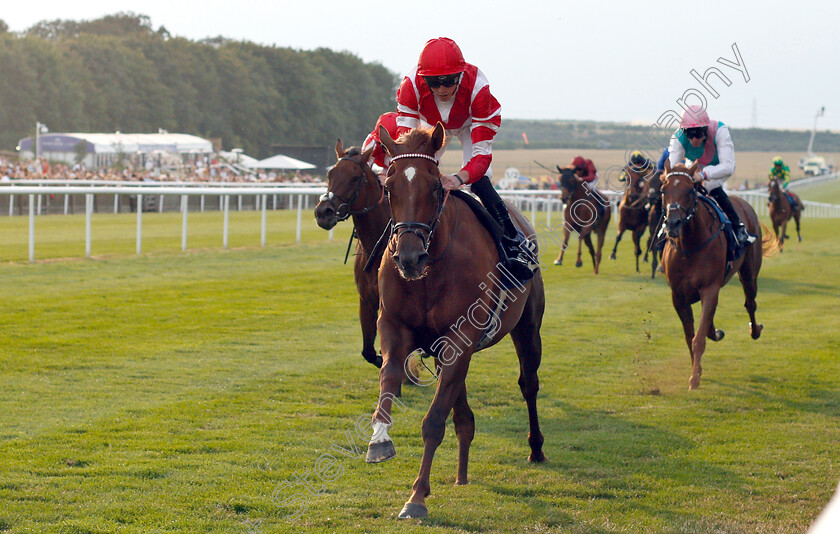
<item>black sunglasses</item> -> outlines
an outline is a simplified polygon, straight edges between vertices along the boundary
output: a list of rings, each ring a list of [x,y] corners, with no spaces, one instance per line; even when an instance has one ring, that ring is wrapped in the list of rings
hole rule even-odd
[[[686,137],[690,139],[693,138],[699,139],[707,136],[707,127],[694,127],[692,128],[687,128],[684,130]]]
[[[447,75],[430,77],[432,76],[424,77],[426,82],[430,89],[436,89],[442,86],[448,88],[455,86],[458,82],[460,77],[460,72],[459,74]]]

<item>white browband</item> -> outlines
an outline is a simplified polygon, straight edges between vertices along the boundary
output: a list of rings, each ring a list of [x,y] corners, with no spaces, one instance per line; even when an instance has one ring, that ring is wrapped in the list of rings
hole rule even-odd
[[[391,158],[391,162],[399,159],[410,158],[422,158],[427,159],[433,162],[438,166],[438,161],[432,156],[426,154],[418,153],[408,153],[404,154],[397,155]]]

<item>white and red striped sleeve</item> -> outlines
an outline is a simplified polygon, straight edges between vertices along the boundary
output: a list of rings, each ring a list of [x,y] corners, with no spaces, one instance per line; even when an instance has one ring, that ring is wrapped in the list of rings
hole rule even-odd
[[[489,82],[481,70],[477,69],[475,84],[471,96],[471,106],[470,113],[472,121],[470,128],[470,132],[472,144],[472,156],[463,169],[469,174],[469,183],[476,181],[485,175],[492,161],[492,147],[494,138],[501,124],[501,106],[494,96],[490,93]]]
[[[404,78],[397,92],[397,136],[401,135],[419,126],[420,122],[420,97],[419,90],[415,84],[416,74],[416,67]]]

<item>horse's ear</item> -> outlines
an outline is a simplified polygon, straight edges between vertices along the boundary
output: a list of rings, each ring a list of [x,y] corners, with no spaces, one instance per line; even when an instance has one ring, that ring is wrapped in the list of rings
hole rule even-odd
[[[671,170],[670,158],[666,158],[664,162],[664,173],[665,175],[670,174]]]
[[[340,138],[337,141],[335,148],[337,159],[341,159],[341,158],[345,157],[346,153],[344,149],[343,144]]]
[[[688,172],[692,177],[699,168],[699,160],[695,160],[692,164],[690,168],[689,167]]]
[[[563,173],[563,169],[558,165],[556,165],[556,167],[559,173],[561,174]]]
[[[374,150],[376,145],[375,144],[361,154],[361,163],[363,164],[367,163],[367,162],[371,156]]]
[[[438,122],[435,127],[431,137],[432,143],[432,147],[435,153],[437,153],[443,145],[445,138],[445,131],[444,127],[442,123]]]
[[[395,150],[395,143],[385,126],[381,125],[380,124],[379,129],[380,141],[390,156],[396,155]]]

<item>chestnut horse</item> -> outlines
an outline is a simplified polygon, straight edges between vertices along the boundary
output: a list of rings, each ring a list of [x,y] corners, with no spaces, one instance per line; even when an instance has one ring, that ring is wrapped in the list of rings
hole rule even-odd
[[[363,152],[353,146],[347,152],[339,139],[335,148],[338,161],[328,173],[327,193],[322,196],[314,211],[318,225],[327,230],[332,229],[337,223],[352,217],[356,233],[359,239],[354,264],[355,280],[360,299],[359,314],[363,338],[362,354],[365,360],[379,368],[382,364],[382,358],[375,349],[376,328],[379,306],[378,273],[381,251],[374,253],[374,247],[387,228],[390,218],[390,212],[387,203],[383,202],[384,190],[377,177],[368,164],[373,149]],[[364,267],[370,262],[367,272]]]
[[[590,252],[593,262],[595,274],[598,274],[605,234],[611,217],[611,205],[598,198],[584,186],[579,184],[573,169],[557,167],[562,176],[560,180],[561,196],[564,206],[564,238],[560,253],[553,264],[561,265],[571,231],[577,232],[579,239],[579,244],[576,267],[581,267],[583,263],[581,259],[581,241],[585,242]],[[597,253],[593,246],[590,235],[594,232],[598,238]],[[598,205],[602,205],[603,215],[599,213]]]
[[[773,226],[774,231],[779,241],[780,250],[783,250],[784,241],[786,237],[786,230],[787,224],[792,217],[795,220],[798,239],[801,243],[802,240],[800,232],[800,219],[803,206],[801,199],[794,193],[785,191],[780,185],[777,177],[771,177],[768,184],[769,202],[770,206],[769,211]],[[791,195],[798,202],[795,210],[791,210],[791,204],[787,195]]]
[[[438,369],[436,392],[422,424],[423,452],[420,468],[410,497],[400,514],[400,518],[428,516],[425,499],[430,493],[430,475],[433,457],[443,438],[448,414],[452,411],[459,449],[456,485],[466,484],[469,451],[475,428],[473,414],[468,404],[465,381],[473,353],[496,343],[510,332],[520,363],[519,385],[528,408],[530,461],[545,461],[537,412],[538,372],[542,352],[540,330],[545,305],[543,281],[539,271],[525,284],[514,284],[504,302],[500,297],[500,280],[509,274],[500,264],[496,245],[488,232],[464,201],[446,193],[441,184],[441,174],[434,156],[444,143],[445,130],[439,122],[433,130],[413,130],[394,141],[383,127],[380,131],[381,141],[392,158],[386,185],[394,225],[391,239],[380,266],[379,282],[381,303],[378,323],[383,360],[380,376],[380,397],[372,422],[372,436],[366,458],[368,462],[380,462],[394,457],[396,453],[390,436],[392,402],[406,363],[419,347],[435,357]],[[534,229],[517,209],[508,206],[514,223],[527,235],[534,236]]]
[[[745,306],[750,318],[750,331],[753,339],[758,339],[764,327],[755,320],[757,280],[762,260],[775,246],[775,239],[767,233],[762,240],[762,231],[756,214],[749,204],[741,198],[730,197],[733,205],[749,233],[758,236],[758,240],[748,246],[740,257],[732,263],[731,270],[727,270],[727,241],[723,224],[706,201],[701,200],[692,178],[699,165],[696,161],[690,168],[680,163],[672,169],[666,161],[665,178],[661,188],[667,238],[663,254],[664,273],[672,292],[673,305],[682,323],[692,363],[692,372],[689,383],[691,390],[698,388],[702,372],[701,359],[705,350],[706,338],[716,341],[723,339],[724,332],[714,327],[714,318],[720,291],[734,273],[738,273],[746,297]],[[700,300],[702,307],[701,321],[695,333],[692,305]]]
[[[636,271],[639,272],[639,259],[641,252],[640,240],[648,225],[648,210],[646,206],[648,181],[652,172],[652,166],[648,165],[646,169],[638,169],[632,165],[626,165],[623,173],[627,186],[619,204],[618,215],[618,232],[614,248],[609,258],[615,260],[618,245],[625,231],[629,229],[632,233],[636,263]],[[648,169],[650,174],[643,172]]]

